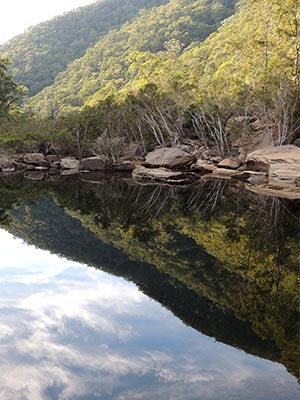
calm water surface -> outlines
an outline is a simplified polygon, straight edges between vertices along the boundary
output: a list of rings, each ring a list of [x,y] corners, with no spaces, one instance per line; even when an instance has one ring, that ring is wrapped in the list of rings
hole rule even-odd
[[[294,278],[299,279],[294,246],[299,245],[297,230],[298,205],[266,200],[262,203],[248,202],[232,207],[232,196],[226,206],[226,189],[222,193],[219,211],[203,215],[202,192],[196,196],[167,189],[139,188],[104,182],[99,186],[67,181],[62,192],[61,185],[5,181],[0,188],[0,252],[1,256],[0,277],[0,328],[1,352],[0,399],[101,399],[272,400],[300,400],[297,370],[299,351],[299,319]],[[278,224],[269,247],[262,243],[258,234],[263,229],[255,223]],[[285,226],[291,234],[287,239]]]

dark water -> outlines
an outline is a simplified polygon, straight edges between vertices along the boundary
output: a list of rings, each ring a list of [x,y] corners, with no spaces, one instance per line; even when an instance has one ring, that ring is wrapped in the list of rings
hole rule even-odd
[[[190,188],[136,186],[130,180],[107,177],[93,184],[68,177],[53,181],[32,182],[19,178],[1,179],[0,184],[0,248],[1,254],[0,277],[1,292],[0,315],[0,399],[101,399],[260,400],[300,400],[299,371],[299,326],[300,204],[282,199],[259,197],[239,187],[232,187],[223,182],[204,183]]]

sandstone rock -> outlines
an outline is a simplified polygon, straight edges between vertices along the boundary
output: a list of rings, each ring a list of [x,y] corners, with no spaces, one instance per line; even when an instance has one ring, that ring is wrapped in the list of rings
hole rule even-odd
[[[154,168],[155,167],[164,167],[172,169],[177,169],[182,168],[191,164],[195,160],[194,156],[178,148],[159,148],[147,154],[146,159],[145,166]]]
[[[210,158],[210,162],[211,160],[212,162],[217,164],[221,162],[223,160],[222,157],[218,156],[214,156]]]
[[[236,169],[240,167],[241,165],[241,161],[239,160],[235,160],[227,158],[218,163],[218,167],[223,168],[232,169]]]
[[[214,175],[220,177],[230,178],[235,175],[236,175],[236,171],[234,170],[223,168],[217,168],[212,171],[213,176]]]
[[[299,163],[289,164],[279,163],[275,163],[270,165],[269,176],[269,182],[276,181],[281,183],[282,184],[294,184],[295,181],[298,177],[300,180],[300,161]]]
[[[108,164],[108,160],[104,157],[97,156],[95,157],[91,157],[83,159],[80,164],[80,170],[97,171],[103,171],[107,169]]]
[[[44,166],[45,162],[47,163],[42,153],[26,153],[21,157],[20,161],[27,164]]]
[[[292,145],[282,145],[284,146],[271,147],[267,147],[253,152],[248,155],[245,162],[260,162],[264,164],[281,163],[291,164],[295,163],[300,163],[300,148]]]
[[[46,155],[45,158],[46,161],[51,164],[55,162],[58,162],[59,161],[59,157],[56,155]]]
[[[194,174],[190,173],[184,173],[176,171],[172,171],[162,167],[160,168],[146,168],[142,166],[135,169],[132,174],[134,178],[138,180],[164,182],[170,184],[187,184],[193,182],[195,178]]]
[[[112,165],[107,168],[112,171],[128,172],[132,172],[135,168],[135,164],[131,161],[122,161],[118,162],[111,164]]]
[[[73,157],[67,157],[62,159],[60,165],[62,169],[77,170],[77,172],[79,171],[80,161],[76,159]]]
[[[217,168],[215,164],[209,162],[204,160],[197,160],[197,163],[193,164],[192,165],[190,169],[193,172],[206,173],[211,172]]]
[[[293,143],[294,146],[299,147],[300,147],[300,138],[297,138]]]
[[[4,173],[11,173],[16,171],[16,168],[12,166],[10,167],[2,167],[1,172]]]
[[[142,156],[143,154],[142,148],[138,144],[134,143],[130,143],[124,150],[124,158],[128,160],[135,159],[136,159]]]

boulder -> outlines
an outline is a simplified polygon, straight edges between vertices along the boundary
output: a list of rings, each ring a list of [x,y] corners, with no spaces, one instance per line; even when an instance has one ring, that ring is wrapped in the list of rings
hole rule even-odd
[[[192,172],[207,173],[212,172],[217,168],[216,165],[208,161],[204,160],[197,160],[197,162],[193,164],[192,165],[190,169]]]
[[[281,186],[294,185],[297,178],[300,178],[300,148],[293,145],[283,145],[285,146],[272,147],[268,147],[249,154],[246,159],[247,165],[256,166],[257,170],[264,171],[267,169],[269,177],[269,183],[280,184]]]
[[[71,170],[76,170],[77,172],[79,171],[80,161],[76,159],[73,157],[67,157],[62,159],[60,165],[62,169]]]
[[[195,177],[193,173],[184,173],[176,171],[172,171],[162,167],[158,168],[147,168],[140,166],[134,170],[132,174],[134,178],[138,180],[147,181],[162,182],[170,184],[186,184],[190,183],[194,181]]]
[[[218,163],[218,167],[222,168],[233,169],[238,169],[241,165],[241,161],[239,160],[235,160],[227,158]]]
[[[223,178],[230,178],[237,174],[235,170],[234,170],[223,168],[217,168],[212,171],[213,176],[214,175]]]
[[[147,167],[155,168],[156,167],[164,167],[172,169],[179,169],[192,164],[196,157],[179,148],[159,148],[147,154],[145,164],[143,164]]]
[[[49,164],[55,163],[53,162],[57,162],[59,161],[59,157],[56,155],[47,155],[46,154],[45,159]]]
[[[103,171],[107,169],[108,164],[108,160],[104,157],[97,156],[95,157],[91,157],[83,159],[82,160],[80,164],[80,170],[95,171]]]
[[[135,143],[131,143],[126,147],[124,149],[124,158],[129,159],[127,160],[136,159],[143,156],[143,152],[141,146]]]
[[[256,163],[260,163],[271,166],[270,165],[275,163],[277,164],[281,163],[288,164],[300,163],[300,148],[293,145],[281,145],[283,146],[271,147],[267,147],[253,152],[248,155],[246,159],[246,163],[252,162]]]
[[[26,164],[36,165],[41,166],[46,166],[47,162],[45,159],[43,154],[41,153],[26,153],[21,157],[20,161]]]
[[[270,165],[269,176],[269,182],[273,182],[274,181],[279,182],[284,185],[289,184],[287,185],[294,184],[297,179],[300,179],[300,162],[298,163],[291,164],[275,163]]]
[[[132,172],[135,168],[135,164],[131,161],[127,160],[129,161],[124,161],[116,162],[112,164],[107,168],[112,171],[128,172]]]

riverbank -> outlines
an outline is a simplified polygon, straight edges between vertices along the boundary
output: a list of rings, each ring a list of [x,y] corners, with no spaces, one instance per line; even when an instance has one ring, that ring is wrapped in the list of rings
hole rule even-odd
[[[157,148],[145,155],[137,145],[131,145],[130,151],[126,157],[113,161],[103,156],[93,156],[79,160],[71,156],[66,157],[55,154],[29,153],[0,157],[0,176],[6,176],[12,174],[24,174],[25,178],[33,180],[42,180],[61,175],[67,175],[80,174],[83,179],[92,173],[128,173],[136,182],[143,183],[177,185],[186,185],[196,182],[197,180],[222,179],[244,182],[248,189],[258,194],[295,199],[300,199],[300,148],[290,145],[274,147],[268,146],[245,155],[243,159],[236,157],[223,157],[215,155],[212,151],[202,148],[192,142],[174,147]]]

